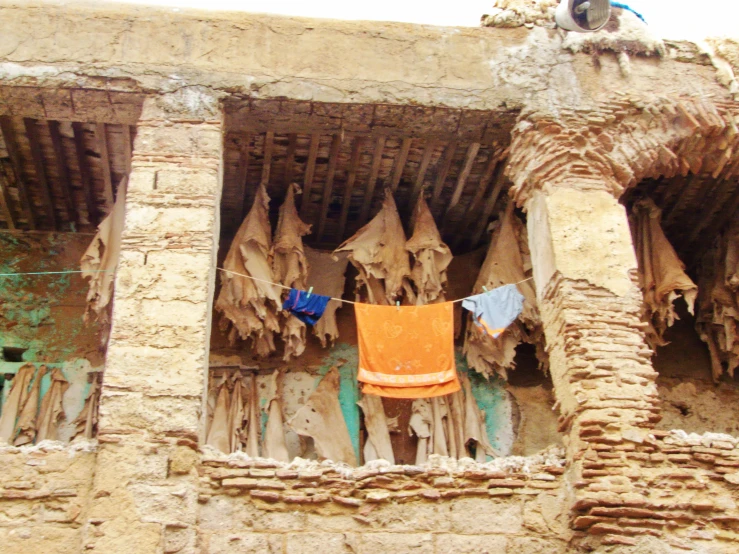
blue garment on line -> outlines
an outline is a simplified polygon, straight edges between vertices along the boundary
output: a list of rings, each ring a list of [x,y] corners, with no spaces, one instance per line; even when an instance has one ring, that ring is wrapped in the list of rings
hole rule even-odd
[[[330,299],[330,297],[313,293],[309,296],[307,292],[294,289],[290,289],[289,297],[283,303],[282,309],[290,312],[303,322],[314,326],[323,314]]]
[[[515,284],[509,284],[483,293],[463,299],[462,306],[473,313],[475,323],[488,334],[496,338],[519,316],[523,308],[524,297],[518,290]]]

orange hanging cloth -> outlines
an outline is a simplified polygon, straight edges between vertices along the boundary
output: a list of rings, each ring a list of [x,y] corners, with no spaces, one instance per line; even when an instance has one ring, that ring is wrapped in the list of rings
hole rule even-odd
[[[449,394],[461,390],[455,366],[453,337],[453,302],[417,306],[387,306],[355,303],[359,350],[359,363],[358,380],[364,383],[363,393],[396,398],[424,398]]]

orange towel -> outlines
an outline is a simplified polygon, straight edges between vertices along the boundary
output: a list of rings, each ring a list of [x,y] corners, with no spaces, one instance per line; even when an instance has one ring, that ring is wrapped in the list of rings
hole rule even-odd
[[[448,302],[421,306],[385,306],[362,304],[355,304],[359,349],[359,363],[358,380],[364,383],[363,393],[400,398],[420,398],[449,394],[460,389],[455,366],[453,336],[453,303]]]

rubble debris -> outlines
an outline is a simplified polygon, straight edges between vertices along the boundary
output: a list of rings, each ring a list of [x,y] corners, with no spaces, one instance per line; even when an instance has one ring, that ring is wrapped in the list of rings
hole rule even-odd
[[[666,237],[660,225],[661,211],[650,198],[637,200],[632,209],[632,234],[638,263],[640,287],[644,298],[642,320],[649,325],[645,331],[648,344],[653,348],[667,344],[663,337],[665,332],[678,318],[675,311],[674,302],[679,296],[683,297],[690,313],[694,314],[694,304],[698,291],[697,287],[684,271],[685,267]]]
[[[348,263],[348,253],[344,252],[335,254],[312,249],[306,246],[304,249],[310,271],[308,275],[307,286],[313,288],[314,293],[335,298],[342,298],[345,284],[345,274]],[[339,330],[336,320],[336,311],[344,304],[336,300],[329,300],[323,315],[313,327],[313,332],[319,339],[324,348],[329,345],[333,346],[339,335]]]
[[[417,295],[416,304],[422,305],[446,301],[445,291],[447,284],[447,269],[452,259],[452,254],[449,248],[442,240],[437,227],[423,195],[420,195],[414,211],[413,224],[413,234],[406,244],[406,248],[413,256],[413,266],[411,270],[411,279],[415,287]]]
[[[511,325],[497,338],[478,331],[468,317],[464,349],[469,366],[487,377],[497,374],[507,379],[507,370],[515,367],[514,359],[516,346],[522,341],[534,344],[537,349],[537,356],[542,366],[546,368],[546,358],[543,332],[532,281],[523,281],[531,276],[531,270],[526,231],[523,225],[513,212],[513,203],[511,200],[502,218],[500,226],[494,231],[486,257],[473,290],[474,295],[508,284],[518,283],[517,288],[525,297],[523,310],[518,320]]]
[[[80,263],[83,278],[89,279],[89,290],[87,296],[87,304],[83,320],[88,321],[93,318],[104,323],[109,323],[109,316],[106,309],[112,300],[115,276],[120,254],[122,236],[125,217],[125,206],[127,190],[127,177],[124,177],[118,185],[116,200],[112,210],[99,225],[96,233],[90,245],[82,256]]]
[[[271,259],[272,242],[268,211],[269,199],[265,188],[262,184],[257,191],[253,206],[240,226],[232,243],[223,265],[226,270],[247,275],[259,279],[259,281],[231,273],[221,272],[221,289],[214,308],[222,314],[219,325],[222,331],[228,331],[231,344],[235,344],[237,338],[252,340],[254,349],[259,356],[266,356],[275,350],[274,334],[280,332],[278,314],[281,307],[280,293],[276,287],[269,283],[274,282]]]
[[[363,395],[362,399],[357,403],[361,408],[364,415],[364,420],[368,435],[363,451],[364,461],[366,463],[373,460],[382,459],[394,464],[395,460],[390,439],[389,430],[389,423],[386,417],[381,397],[374,395]]]
[[[702,340],[707,343],[711,359],[713,379],[718,381],[726,366],[726,371],[732,378],[739,364],[739,222],[735,221],[723,234],[718,237],[714,246],[704,257],[701,264],[696,328]]]
[[[309,272],[309,265],[304,250],[302,236],[309,234],[311,230],[311,225],[304,223],[299,217],[295,205],[294,194],[301,191],[297,184],[292,184],[288,188],[286,197],[279,211],[279,218],[274,243],[272,264],[274,281],[287,287],[303,290],[307,289],[307,279]],[[283,360],[287,361],[302,354],[305,349],[306,333],[306,324],[292,314],[287,314],[287,320],[282,327],[282,336],[285,346]]]
[[[37,419],[37,430],[36,441],[40,442],[44,440],[58,440],[58,429],[60,422],[64,420],[65,416],[63,406],[63,396],[70,385],[59,368],[54,368],[51,372],[51,385],[49,389],[43,397]]]
[[[378,304],[390,305],[404,297],[409,304],[415,303],[415,297],[409,280],[411,273],[408,251],[406,249],[406,238],[391,191],[387,189],[381,210],[371,221],[338,247],[335,252],[349,251],[348,259],[358,270],[356,293],[357,300]]]
[[[292,418],[288,421],[288,425],[297,433],[302,436],[312,437],[316,450],[320,458],[346,463],[352,466],[357,466],[357,459],[341,408],[338,397],[339,392],[340,376],[338,369],[333,366],[321,381],[304,406],[298,410]]]

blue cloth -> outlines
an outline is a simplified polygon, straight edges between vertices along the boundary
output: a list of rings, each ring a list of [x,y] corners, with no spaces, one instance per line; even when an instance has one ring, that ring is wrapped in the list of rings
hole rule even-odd
[[[290,312],[303,322],[308,324],[315,325],[325,311],[327,304],[331,298],[313,293],[309,297],[307,292],[295,289],[291,289],[288,297],[283,304],[282,309]]]
[[[524,297],[514,284],[509,284],[484,293],[469,297],[463,300],[462,306],[473,313],[475,322],[482,330],[496,338],[519,316],[523,308]]]

